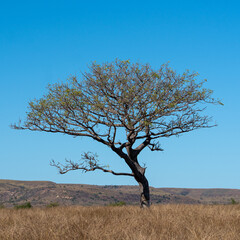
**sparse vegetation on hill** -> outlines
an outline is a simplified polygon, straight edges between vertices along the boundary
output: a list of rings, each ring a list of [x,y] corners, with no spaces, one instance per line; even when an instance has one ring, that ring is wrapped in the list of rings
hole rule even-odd
[[[90,206],[96,205],[103,206],[118,202],[123,202],[127,205],[135,205],[139,204],[139,186],[117,186],[107,185],[103,186],[79,184],[57,184],[52,182],[34,181],[22,181],[0,180],[0,207],[12,207],[16,205],[21,205],[30,202],[33,207],[40,206],[46,207],[45,206],[57,204],[61,206],[77,205]],[[240,190],[234,189],[187,189],[165,188],[151,188],[152,200],[152,204],[166,204],[170,203],[193,204],[232,204],[232,199],[237,202],[240,202]]]
[[[32,207],[31,203],[30,202],[26,202],[26,203],[18,205],[15,205],[14,208],[17,209],[27,209]]]

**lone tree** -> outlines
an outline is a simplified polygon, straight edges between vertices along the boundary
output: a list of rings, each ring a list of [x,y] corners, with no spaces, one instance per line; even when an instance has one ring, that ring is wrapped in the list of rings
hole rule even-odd
[[[76,163],[70,160],[63,164],[52,161],[51,165],[57,167],[60,173],[64,174],[72,170],[80,169],[85,172],[99,170],[117,175],[132,176],[139,184],[141,193],[140,202],[142,207],[150,206],[149,184],[145,174],[146,168],[139,165],[138,156],[147,146],[151,151],[164,151],[157,140],[164,137],[175,136],[201,128],[208,128],[214,126],[210,124],[211,118],[200,114],[204,111],[206,103],[221,104],[220,102],[211,97],[213,91],[203,88],[204,81],[197,80],[198,73],[186,71],[182,74],[178,74],[165,63],[157,70],[152,69],[148,64],[144,65],[127,61],[116,60],[113,62],[100,65],[93,62],[88,71],[83,74],[80,81],[77,77],[72,77],[65,83],[49,85],[47,94],[38,100],[31,101],[25,122],[13,125],[13,129],[27,129],[33,131],[41,131],[53,133],[62,133],[76,137],[81,136],[91,138],[102,144],[106,145],[128,165],[131,171],[130,173],[120,173],[111,170],[107,167],[100,164],[96,154],[88,152],[83,153],[80,162]]]

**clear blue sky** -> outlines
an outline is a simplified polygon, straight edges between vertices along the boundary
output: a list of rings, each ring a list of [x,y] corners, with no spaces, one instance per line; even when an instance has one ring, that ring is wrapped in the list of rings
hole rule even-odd
[[[217,128],[200,130],[177,137],[161,140],[164,152],[155,153],[145,150],[140,158],[147,166],[147,175],[150,185],[156,187],[240,188],[240,155],[239,150],[240,122],[240,70],[240,1],[203,0],[189,1],[184,0],[180,1],[79,1],[21,1],[0,1],[0,84],[1,88],[0,103],[0,124],[1,128],[0,141],[0,179],[33,180],[47,180],[66,183],[111,184],[136,184],[131,178],[114,176],[98,172],[83,174],[77,171],[60,176],[55,169],[49,166],[49,160],[62,161],[66,158],[74,160],[79,159],[82,152],[90,150],[98,153],[102,160],[116,170],[127,170],[127,166],[106,147],[83,138],[73,138],[66,136],[26,131],[17,131],[9,128],[10,124],[24,118],[29,100],[40,97],[45,93],[47,84],[65,80],[71,75],[86,70],[86,66],[92,61],[102,62],[111,61],[117,58],[148,63],[156,68],[170,60],[170,66],[180,72],[186,69],[198,71],[201,78],[208,78],[207,87],[213,89],[215,97],[222,99],[225,107],[211,107],[206,111],[219,123]]]

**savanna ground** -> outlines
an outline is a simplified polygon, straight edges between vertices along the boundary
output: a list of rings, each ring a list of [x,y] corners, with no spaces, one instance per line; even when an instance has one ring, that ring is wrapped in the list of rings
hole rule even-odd
[[[80,239],[113,240],[117,239],[132,240],[154,239],[161,240],[235,240],[240,239],[240,205],[174,205],[154,205],[149,209],[141,209],[136,206],[125,206],[115,207],[111,206],[101,207],[83,207],[79,206],[46,208],[16,209],[0,209],[0,240],[54,240],[59,239],[63,240]]]

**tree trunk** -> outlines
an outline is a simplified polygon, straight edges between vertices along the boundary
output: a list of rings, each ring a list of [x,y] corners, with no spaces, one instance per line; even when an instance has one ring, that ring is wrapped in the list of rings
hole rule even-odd
[[[147,180],[145,176],[142,176],[142,180],[138,182],[140,187],[140,204],[141,208],[150,207],[150,198],[149,185]]]
[[[146,168],[141,167],[139,163],[138,164],[137,156],[132,157],[133,153],[133,151],[131,148],[127,148],[128,155],[124,154],[121,150],[121,152],[117,149],[113,149],[119,156],[123,158],[132,171],[133,174],[135,179],[138,183],[140,187],[140,204],[141,208],[150,207],[150,197],[149,186],[147,178],[145,176],[145,172]]]
[[[141,208],[150,207],[150,194],[148,181],[146,177],[145,176],[145,171],[146,169],[140,166],[137,160],[135,158],[134,165],[135,167],[133,172],[135,180],[137,181],[140,187],[140,204]]]

